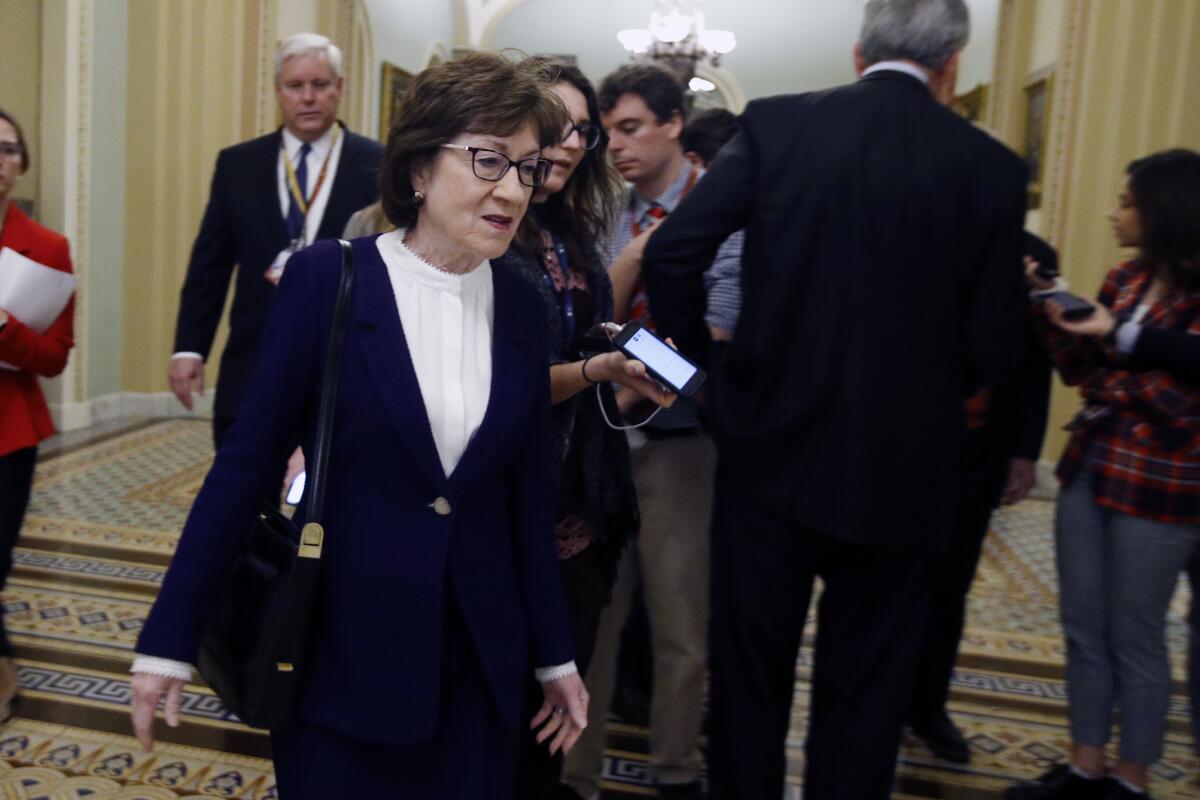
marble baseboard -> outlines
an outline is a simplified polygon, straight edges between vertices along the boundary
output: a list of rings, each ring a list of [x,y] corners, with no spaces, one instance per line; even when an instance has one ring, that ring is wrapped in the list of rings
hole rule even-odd
[[[213,401],[216,391],[209,389],[195,399],[195,408],[191,411],[184,408],[171,392],[144,393],[128,392],[112,394],[76,403],[51,404],[51,413],[57,427],[63,431],[72,431],[118,419],[135,417],[174,418],[211,418]]]

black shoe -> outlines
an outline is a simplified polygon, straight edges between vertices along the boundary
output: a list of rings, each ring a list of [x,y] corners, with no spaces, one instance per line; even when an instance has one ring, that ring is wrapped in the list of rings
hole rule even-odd
[[[702,800],[703,796],[702,791],[702,786],[701,781],[697,780],[692,782],[684,784],[658,784],[657,787],[659,797],[665,800]]]
[[[1113,788],[1114,782],[1107,778],[1086,779],[1074,772],[1068,764],[1057,764],[1033,782],[1024,782],[1008,787],[1004,794],[1004,800],[1107,800]]]
[[[553,800],[585,800],[582,796],[571,787],[566,784],[559,784],[553,796]]]
[[[938,757],[956,763],[965,764],[970,761],[971,751],[968,743],[957,726],[944,713],[931,721],[913,722],[910,727],[913,734],[919,739]]]

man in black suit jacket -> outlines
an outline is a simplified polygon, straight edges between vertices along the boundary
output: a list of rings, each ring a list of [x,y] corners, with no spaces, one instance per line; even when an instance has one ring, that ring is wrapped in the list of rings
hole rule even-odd
[[[934,97],[952,93],[959,52],[970,28],[963,0],[870,0],[855,55],[862,80],[829,91],[751,101],[741,120],[741,130],[683,204],[664,221],[647,246],[643,269],[659,333],[672,336],[684,352],[706,361],[703,272],[723,238],[744,226],[743,307],[732,341],[710,372],[709,399],[719,451],[712,551],[712,623],[709,767],[714,798],[777,798],[782,790],[796,661],[815,576],[822,578],[804,789],[808,798],[883,798],[889,795],[916,655],[925,559],[948,530],[964,425],[963,401],[973,388],[1003,379],[1020,361],[1025,295],[1020,256],[1026,170],[1016,155],[942,106]]]
[[[228,340],[222,357],[213,414],[214,439],[217,447],[236,416],[257,360],[259,339],[282,264],[291,252],[316,240],[340,236],[351,213],[378,200],[378,175],[383,149],[378,143],[348,131],[336,118],[343,85],[340,50],[324,37],[304,32],[284,40],[276,57],[276,94],[284,125],[272,133],[222,150],[218,157],[207,207],[197,235],[182,292],[170,376],[171,389],[185,407],[192,409],[192,391],[203,391],[203,370],[218,326],[234,266],[238,266]]]

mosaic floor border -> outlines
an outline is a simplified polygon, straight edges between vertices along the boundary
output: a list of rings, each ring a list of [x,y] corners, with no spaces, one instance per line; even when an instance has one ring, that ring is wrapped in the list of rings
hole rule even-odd
[[[242,762],[239,753],[264,753],[265,736],[240,727],[204,686],[188,687],[183,728],[163,732],[165,744],[141,775],[159,774],[162,784],[138,783],[127,770],[114,777],[87,771],[69,758],[75,751],[44,743],[56,736],[76,737],[81,765],[104,742],[128,748],[128,659],[140,626],[174,549],[189,503],[211,459],[211,431],[207,420],[175,419],[137,422],[127,430],[107,430],[90,442],[83,433],[39,461],[33,501],[10,585],[0,598],[21,651],[20,676],[29,702],[21,711],[28,716],[0,729],[0,782],[18,770],[27,770],[35,788],[54,787],[52,796],[152,800],[220,796],[267,800],[269,763],[261,759]],[[952,710],[971,740],[975,761],[966,769],[939,761],[913,741],[901,753],[897,798],[996,798],[1011,780],[1036,775],[1066,747],[1063,647],[1055,611],[1057,588],[1050,528],[1054,504],[1036,499],[996,514],[971,599],[960,664],[952,686]],[[605,800],[651,795],[645,729],[618,723],[612,726],[604,776]],[[1154,768],[1154,793],[1159,798],[1200,798],[1193,777],[1200,768],[1187,735],[1188,707],[1181,691],[1171,701],[1166,755]],[[788,744],[789,796],[799,799],[811,651],[804,649],[797,665],[797,696]],[[3,750],[9,728],[43,736],[40,754],[50,760],[7,758]],[[1174,602],[1168,632],[1176,678],[1181,678],[1186,589]],[[248,771],[226,795],[204,782],[239,767]],[[180,777],[168,768],[177,761],[188,767]],[[94,730],[64,726],[85,722]]]

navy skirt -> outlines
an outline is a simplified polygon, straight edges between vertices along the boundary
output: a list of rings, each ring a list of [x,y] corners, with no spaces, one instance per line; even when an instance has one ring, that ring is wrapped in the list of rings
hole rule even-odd
[[[401,745],[359,739],[298,721],[286,731],[271,732],[271,741],[279,800],[327,800],[331,798],[390,798],[406,800],[513,800],[519,739],[518,732],[508,727],[499,715],[480,662],[460,615],[451,603],[446,626],[442,695],[438,727],[430,741]],[[403,709],[380,708],[380,715],[405,713]]]

